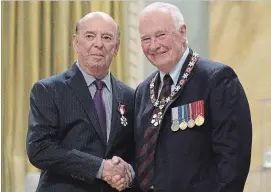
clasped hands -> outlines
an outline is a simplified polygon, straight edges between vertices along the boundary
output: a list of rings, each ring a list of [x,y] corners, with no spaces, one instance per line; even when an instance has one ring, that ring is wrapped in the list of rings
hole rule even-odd
[[[123,160],[119,157],[115,156],[111,159],[109,159],[104,161],[104,165],[102,173],[102,180],[106,181],[107,183],[111,185],[111,187],[115,188],[119,191],[121,191],[128,187],[132,182],[132,176],[131,171],[128,164]]]

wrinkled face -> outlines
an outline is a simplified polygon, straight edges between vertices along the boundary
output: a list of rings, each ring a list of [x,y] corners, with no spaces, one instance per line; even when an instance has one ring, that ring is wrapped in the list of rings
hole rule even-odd
[[[92,16],[80,22],[77,34],[75,34],[73,38],[74,48],[78,55],[78,60],[80,65],[88,72],[92,74],[98,75],[108,73],[109,69],[113,56],[117,54],[119,46],[119,41],[117,37],[117,27],[115,23],[111,20],[107,18],[100,16]]]
[[[141,16],[139,26],[139,30],[141,38],[141,45],[144,53],[148,60],[161,71],[166,73],[170,72],[177,63],[178,63],[186,48],[185,44],[186,42],[186,26],[182,25],[179,29],[176,29],[175,24],[170,13],[169,12],[155,11],[151,11]]]

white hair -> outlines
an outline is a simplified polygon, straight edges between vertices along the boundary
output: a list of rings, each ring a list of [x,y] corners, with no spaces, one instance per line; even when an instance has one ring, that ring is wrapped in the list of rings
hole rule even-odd
[[[147,12],[155,10],[168,11],[169,11],[171,15],[175,25],[176,29],[178,30],[181,25],[185,24],[183,16],[180,10],[177,6],[168,3],[160,2],[156,2],[151,4],[146,7],[141,11],[140,16]]]

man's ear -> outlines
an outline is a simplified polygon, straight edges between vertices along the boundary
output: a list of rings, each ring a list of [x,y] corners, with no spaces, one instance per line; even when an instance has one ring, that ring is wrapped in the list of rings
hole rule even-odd
[[[77,52],[78,54],[78,42],[76,34],[74,34],[73,37],[72,41],[73,39],[73,48],[76,54]]]
[[[119,50],[120,45],[120,41],[119,39],[115,46],[114,52],[114,56],[116,56]]]
[[[187,38],[186,31],[186,25],[184,24],[179,27],[179,32],[181,35],[182,39],[182,43],[186,43],[186,36]]]

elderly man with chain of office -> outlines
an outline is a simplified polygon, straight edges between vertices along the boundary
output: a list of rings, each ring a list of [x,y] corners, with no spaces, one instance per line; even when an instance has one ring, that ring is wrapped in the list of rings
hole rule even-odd
[[[175,6],[165,3],[153,3],[145,8],[140,15],[139,29],[143,51],[148,59],[158,70],[152,74],[142,83],[137,87],[135,95],[135,136],[137,156],[136,171],[137,179],[143,191],[168,192],[239,192],[243,191],[250,165],[251,151],[252,129],[249,105],[243,88],[236,74],[229,66],[202,58],[193,50],[189,48],[186,33],[186,26],[180,10]]]

